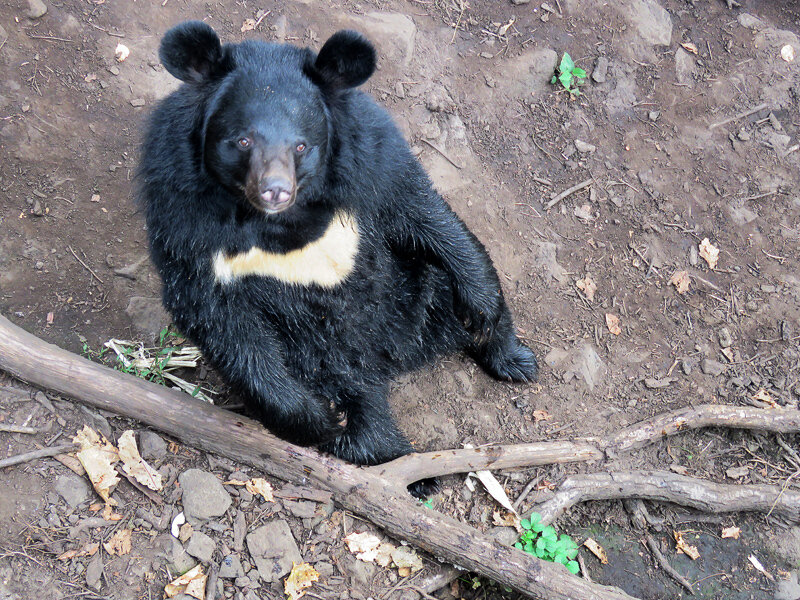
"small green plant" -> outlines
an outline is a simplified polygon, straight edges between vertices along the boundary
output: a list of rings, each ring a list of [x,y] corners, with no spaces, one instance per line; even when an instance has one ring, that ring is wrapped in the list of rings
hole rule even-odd
[[[580,95],[580,91],[576,88],[583,83],[587,76],[586,70],[576,67],[573,60],[568,53],[565,52],[559,65],[556,70],[556,74],[551,78],[551,85],[560,82],[564,89],[574,96]]]
[[[193,396],[213,404],[209,395],[215,392],[202,389],[200,385],[192,384],[172,373],[178,368],[196,368],[201,355],[199,349],[193,346],[183,345],[185,340],[166,326],[159,333],[157,347],[149,348],[138,342],[115,339],[108,340],[99,352],[93,350],[86,340],[82,339],[82,354],[90,360],[98,360],[115,369],[164,386],[173,385]]]
[[[579,564],[575,559],[578,552],[578,547],[571,537],[565,534],[558,536],[553,526],[544,526],[541,522],[541,514],[534,512],[529,519],[524,519],[519,523],[523,530],[519,542],[515,543],[515,547],[541,559],[562,564],[573,574],[577,574],[579,570]]]

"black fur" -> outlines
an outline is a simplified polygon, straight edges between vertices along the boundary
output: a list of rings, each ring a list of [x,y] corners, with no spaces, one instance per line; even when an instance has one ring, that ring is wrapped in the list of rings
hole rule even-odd
[[[315,445],[355,464],[377,464],[414,451],[393,421],[387,401],[388,383],[397,374],[417,368],[447,354],[465,350],[493,377],[513,381],[532,381],[538,368],[532,352],[517,340],[496,272],[484,247],[438,195],[385,110],[354,87],[365,81],[375,69],[375,49],[355,32],[338,32],[326,42],[318,57],[309,49],[251,41],[222,47],[210,26],[190,21],[168,31],[162,42],[160,57],[171,73],[188,83],[162,101],[153,114],[144,141],[139,176],[141,200],[145,203],[152,257],[164,281],[163,299],[175,322],[225,378],[255,403],[267,428],[297,445]],[[221,249],[227,256],[256,247],[271,252],[289,252],[318,238],[340,209],[354,215],[361,238],[353,272],[334,288],[286,283],[270,277],[252,275],[225,285],[215,281],[211,258]],[[277,201],[268,184],[279,177],[281,181],[292,201]],[[416,496],[431,491],[432,480],[411,487]]]

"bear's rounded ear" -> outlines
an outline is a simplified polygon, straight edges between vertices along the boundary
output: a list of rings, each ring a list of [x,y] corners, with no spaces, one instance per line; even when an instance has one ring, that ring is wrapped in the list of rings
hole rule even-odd
[[[230,59],[223,50],[219,38],[214,30],[208,25],[199,21],[187,21],[176,26],[167,31],[160,44],[159,57],[168,72],[178,79],[191,83],[198,83],[219,77],[230,71]]]
[[[313,65],[314,79],[322,86],[330,90],[355,87],[365,82],[373,73],[376,67],[376,53],[372,44],[362,35],[355,31],[343,30],[335,33],[327,40],[319,52]]]

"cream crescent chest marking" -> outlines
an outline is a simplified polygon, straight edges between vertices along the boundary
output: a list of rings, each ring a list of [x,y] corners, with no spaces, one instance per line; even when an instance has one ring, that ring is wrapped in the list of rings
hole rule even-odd
[[[233,255],[227,255],[220,251],[215,254],[212,260],[215,279],[223,285],[232,283],[238,279],[251,275],[271,277],[286,283],[300,285],[317,285],[330,288],[342,283],[353,270],[359,242],[359,234],[357,224],[353,216],[345,212],[337,212],[323,235],[318,239],[301,248],[285,253],[268,252],[254,246],[249,251]]]

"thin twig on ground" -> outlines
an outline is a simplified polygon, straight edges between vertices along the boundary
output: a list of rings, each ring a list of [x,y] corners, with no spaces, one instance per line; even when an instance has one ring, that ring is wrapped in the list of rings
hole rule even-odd
[[[421,141],[433,149],[437,152],[456,168],[462,171],[463,167],[459,164],[440,148],[436,145],[429,141],[424,138],[420,138]]]
[[[660,550],[657,542],[650,534],[646,534],[645,537],[647,545],[653,555],[663,570],[682,586],[687,589],[690,594],[694,595],[694,591],[690,582],[671,566],[667,559]]]
[[[0,432],[16,433],[27,434],[36,434],[41,432],[38,428],[22,426],[15,425],[9,424],[0,424]]]
[[[546,210],[551,208],[572,194],[585,188],[590,186],[594,181],[591,179],[587,179],[560,193],[554,197],[544,205]]]
[[[762,103],[750,109],[741,112],[733,116],[713,124],[709,126],[710,131],[711,130],[746,117],[768,108],[768,104]]]
[[[61,454],[73,451],[80,447],[76,444],[66,444],[63,445],[47,448],[20,454],[0,460],[0,468],[4,468],[10,466],[42,458],[50,457]]]

